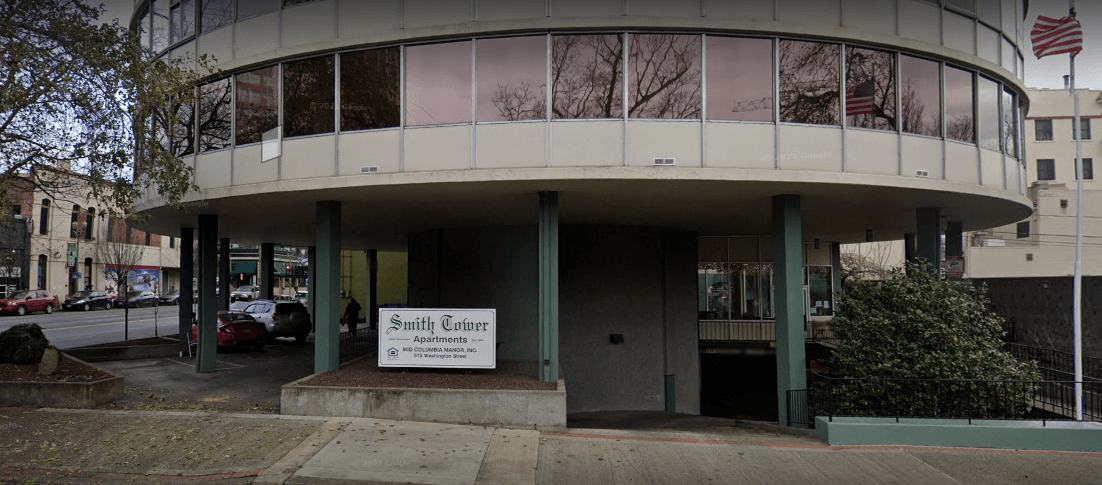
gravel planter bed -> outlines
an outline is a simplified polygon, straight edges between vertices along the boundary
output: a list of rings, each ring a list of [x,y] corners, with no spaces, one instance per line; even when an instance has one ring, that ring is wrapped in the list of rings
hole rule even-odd
[[[55,372],[45,376],[38,374],[39,364],[20,365],[8,363],[0,364],[0,382],[89,382],[112,378],[113,374],[83,362],[71,358],[63,353]]]
[[[298,384],[304,386],[407,388],[462,389],[513,390],[556,390],[556,384],[537,380],[538,366],[536,362],[522,361],[498,361],[496,369],[478,369],[474,370],[411,368],[379,368],[375,356],[369,356],[346,364],[340,370],[318,374]]]
[[[23,365],[0,364],[0,406],[27,406],[81,408],[92,408],[112,402],[119,398],[123,391],[123,377],[115,375],[67,355],[63,354],[56,370],[53,374],[46,376],[38,375],[38,364]]]

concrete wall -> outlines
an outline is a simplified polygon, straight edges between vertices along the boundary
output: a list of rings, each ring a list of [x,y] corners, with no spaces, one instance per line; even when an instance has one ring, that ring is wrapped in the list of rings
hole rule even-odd
[[[1015,341],[1020,344],[1073,352],[1073,277],[1030,277],[1026,278],[992,278],[974,280],[987,286],[992,310],[1013,323]],[[1102,357],[1102,276],[1085,276],[1083,280],[1082,298],[1083,306],[1082,322],[1084,354]]]

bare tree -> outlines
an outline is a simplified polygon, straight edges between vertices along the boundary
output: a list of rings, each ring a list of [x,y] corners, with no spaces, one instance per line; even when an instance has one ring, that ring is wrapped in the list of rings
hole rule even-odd
[[[144,255],[144,246],[137,244],[133,244],[129,241],[119,237],[115,237],[110,240],[103,238],[99,239],[96,244],[97,257],[105,266],[107,275],[115,282],[119,292],[118,298],[124,299],[124,340],[129,340],[129,305],[125,304],[129,285],[130,275],[141,263]],[[127,235],[131,231],[125,231]]]
[[[903,260],[902,255],[893,253],[893,241],[881,241],[879,242],[841,245],[840,254],[842,273],[842,282],[844,287],[849,280],[885,280],[891,276],[891,271],[901,265]]]

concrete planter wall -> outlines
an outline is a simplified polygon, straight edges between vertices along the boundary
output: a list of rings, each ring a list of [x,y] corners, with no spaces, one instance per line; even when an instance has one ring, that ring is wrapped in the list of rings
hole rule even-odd
[[[59,408],[92,408],[112,402],[121,397],[124,390],[123,377],[113,375],[113,377],[93,382],[0,382],[0,405],[7,406],[56,407]],[[73,358],[67,355],[62,358]],[[79,359],[72,359],[81,362]]]
[[[179,341],[165,339],[166,343],[162,345],[145,345],[110,347],[82,348],[67,349],[65,352],[70,355],[86,362],[98,362],[166,357],[178,356],[181,347]]]
[[[548,428],[566,428],[566,388],[562,378],[558,381],[556,390],[472,390],[404,388],[370,388],[305,386],[299,384],[314,376],[310,376],[283,386],[281,392],[281,415],[363,417],[431,422]]]

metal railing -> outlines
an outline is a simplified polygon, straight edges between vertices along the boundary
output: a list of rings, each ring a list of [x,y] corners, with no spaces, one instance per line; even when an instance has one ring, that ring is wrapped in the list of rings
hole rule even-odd
[[[369,328],[358,328],[355,335],[345,332],[340,334],[339,347],[339,362],[345,362],[360,356],[368,354],[376,350],[377,344],[376,333]]]
[[[1025,359],[1037,361],[1045,379],[1052,377],[1057,377],[1061,379],[1073,378],[1074,368],[1074,353],[1029,346],[1013,343],[1006,343],[1006,350],[1019,359]],[[1102,358],[1083,356],[1083,371],[1084,381],[1097,380],[1102,381]]]
[[[775,329],[776,325],[775,321],[739,321],[717,320],[699,320],[699,339],[710,341],[776,341]]]

